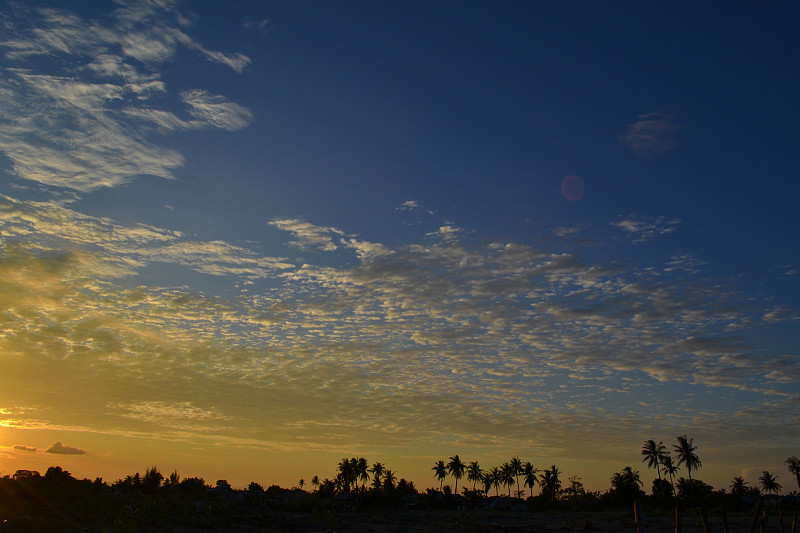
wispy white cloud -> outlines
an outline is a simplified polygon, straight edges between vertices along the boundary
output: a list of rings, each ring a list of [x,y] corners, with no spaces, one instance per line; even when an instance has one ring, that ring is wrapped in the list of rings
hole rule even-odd
[[[181,94],[182,99],[190,108],[190,113],[195,120],[197,125],[201,127],[206,126],[229,130],[236,130],[246,127],[252,119],[251,113],[246,109],[234,103],[228,101],[223,97],[209,94],[203,90],[192,90]]]
[[[296,239],[288,243],[301,249],[315,248],[324,251],[335,251],[338,247],[334,240],[340,238],[346,234],[343,231],[333,227],[324,227],[315,225],[303,220],[289,218],[285,219],[275,218],[268,224],[282,230],[291,233]]]
[[[86,192],[105,187],[115,187],[141,175],[151,175],[169,179],[185,162],[181,153],[164,147],[157,137],[175,130],[216,128],[232,131],[246,126],[253,120],[250,112],[240,105],[201,89],[180,92],[185,119],[168,107],[169,94],[159,72],[160,65],[175,58],[179,47],[198,50],[203,58],[241,72],[250,61],[246,55],[208,50],[188,34],[191,23],[176,10],[174,2],[141,1],[123,5],[111,12],[103,23],[56,9],[27,10],[16,25],[6,27],[0,49],[9,64],[0,80],[0,115],[6,124],[0,133],[0,150],[12,161],[14,172],[20,177],[48,185]],[[35,60],[46,56],[47,62]]]
[[[664,153],[674,149],[677,144],[675,138],[679,128],[675,118],[676,113],[674,108],[668,107],[638,116],[638,120],[628,126],[625,132],[620,138],[621,142],[629,149],[641,157],[649,157]]]
[[[647,220],[643,220],[636,215],[632,214],[625,218],[611,225],[627,233],[634,243],[640,243],[645,242],[658,235],[668,234],[674,232],[681,221],[677,218],[671,219],[662,216]]]

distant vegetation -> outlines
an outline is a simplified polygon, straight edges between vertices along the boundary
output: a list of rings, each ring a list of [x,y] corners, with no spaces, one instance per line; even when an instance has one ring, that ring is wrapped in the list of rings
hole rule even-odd
[[[669,510],[678,503],[684,508],[716,508],[720,501],[732,512],[747,511],[783,490],[776,474],[763,470],[757,485],[751,486],[740,475],[733,478],[729,487],[715,489],[695,477],[702,465],[692,438],[682,435],[670,451],[662,442],[645,441],[641,450],[641,461],[656,474],[647,494],[639,471],[628,465],[611,476],[609,489],[604,492],[587,492],[578,476],[566,478],[555,464],[542,470],[516,456],[501,465],[483,468],[477,460],[466,463],[457,455],[432,462],[432,479],[439,487],[421,490],[379,461],[371,464],[364,458],[343,458],[336,467],[336,474],[331,478],[300,479],[296,487],[263,486],[254,481],[244,490],[235,490],[224,479],[208,485],[201,477],[181,478],[177,471],[165,476],[155,467],[108,484],[100,478],[79,480],[58,466],[50,467],[43,476],[37,471],[19,470],[0,479],[0,531],[79,531],[92,524],[108,531],[142,531],[176,526],[187,527],[222,528],[234,521],[244,527],[264,527],[295,513],[305,513],[313,520],[327,520],[339,513],[351,513],[375,509],[489,509],[523,511],[630,509],[635,500],[652,510]],[[793,455],[784,462],[800,488],[800,459]],[[799,493],[793,490],[788,496],[797,503]]]

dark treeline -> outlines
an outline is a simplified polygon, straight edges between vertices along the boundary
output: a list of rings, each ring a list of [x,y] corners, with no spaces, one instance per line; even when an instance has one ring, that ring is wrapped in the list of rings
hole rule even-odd
[[[667,512],[679,504],[684,509],[712,509],[721,503],[731,512],[751,512],[755,506],[781,505],[779,476],[763,470],[758,486],[750,486],[740,475],[733,478],[729,487],[716,489],[695,477],[702,465],[692,439],[680,436],[670,452],[662,442],[645,441],[641,451],[642,462],[657,472],[647,493],[639,471],[628,465],[612,475],[608,491],[587,492],[578,476],[565,477],[555,464],[542,470],[516,456],[501,465],[484,468],[475,460],[465,464],[458,455],[432,462],[432,478],[439,486],[421,491],[381,462],[370,463],[364,458],[342,458],[331,478],[312,477],[309,488],[302,478],[295,487],[263,486],[255,481],[243,490],[233,489],[225,479],[210,484],[197,477],[182,478],[176,471],[165,477],[155,466],[109,483],[100,479],[77,479],[58,466],[50,467],[43,476],[38,471],[20,470],[0,478],[0,531],[140,531],[181,527],[223,528],[232,523],[245,527],[291,527],[299,512],[316,521],[335,520],[336,515],[357,513],[374,509],[424,509],[528,511],[574,510],[578,511],[629,510],[635,501],[657,512]],[[800,459],[793,455],[784,462],[800,488]],[[789,498],[797,503],[798,491],[791,491]]]

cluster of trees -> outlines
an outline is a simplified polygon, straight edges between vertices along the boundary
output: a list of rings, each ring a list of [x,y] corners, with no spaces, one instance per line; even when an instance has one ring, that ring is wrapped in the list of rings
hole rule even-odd
[[[692,478],[692,473],[701,468],[702,463],[697,454],[693,439],[685,435],[677,436],[677,444],[673,445],[674,458],[662,441],[646,440],[641,450],[642,462],[647,462],[648,467],[656,469],[657,477],[653,482],[652,491],[653,496],[667,497],[675,494],[679,497],[691,496],[695,493],[710,493],[713,488],[699,480]],[[778,476],[764,469],[758,479],[760,487],[750,487],[741,475],[734,477],[730,486],[731,493],[735,496],[759,496],[762,490],[768,494],[775,494],[781,491],[783,487],[777,480]],[[800,489],[800,460],[794,455],[784,461],[790,473],[794,475]],[[686,468],[688,479],[683,477],[675,478],[681,465]],[[629,481],[627,485],[629,492],[633,485],[641,485],[637,472],[634,481]]]
[[[399,494],[416,493],[416,488],[412,481],[408,481],[403,478],[398,479],[394,471],[388,468],[382,462],[375,462],[370,467],[367,460],[362,457],[345,458],[337,464],[337,473],[333,479],[326,478],[321,480],[315,475],[310,482],[320,496],[329,496],[339,493],[357,492],[361,493],[368,492],[367,482],[370,482],[369,490],[377,493],[390,494],[401,493]],[[300,478],[299,485],[301,490],[305,484],[305,480]]]
[[[541,471],[530,462],[514,457],[498,466],[483,469],[477,460],[466,463],[457,455],[435,461],[431,470],[440,487],[419,493],[413,482],[403,479],[381,462],[371,463],[360,457],[344,458],[338,463],[335,477],[321,480],[315,475],[311,481],[312,491],[303,490],[305,480],[300,480],[298,489],[288,490],[275,485],[265,489],[254,481],[246,490],[235,490],[224,480],[218,480],[215,486],[208,486],[202,478],[182,478],[174,471],[165,477],[155,466],[107,484],[102,478],[77,480],[60,467],[50,467],[42,477],[37,471],[21,470],[0,479],[0,519],[22,509],[32,509],[46,501],[49,509],[57,508],[58,516],[86,516],[115,521],[136,519],[140,525],[146,516],[195,517],[197,501],[213,501],[217,510],[221,501],[253,509],[302,499],[308,508],[319,505],[336,508],[337,502],[351,502],[358,506],[413,505],[463,505],[456,502],[465,500],[468,505],[480,506],[489,497],[502,495],[512,498],[525,499],[532,509],[572,503],[587,508],[627,508],[631,502],[645,498],[666,504],[680,500],[701,505],[712,497],[724,496],[736,502],[765,493],[774,495],[783,489],[776,475],[765,470],[758,479],[758,486],[751,486],[740,476],[734,477],[729,488],[718,491],[694,477],[702,466],[693,439],[679,435],[670,451],[661,441],[645,440],[641,450],[642,462],[656,471],[650,496],[645,495],[640,473],[629,465],[612,475],[609,489],[602,493],[586,492],[579,477],[573,476],[563,483],[561,471],[554,465]],[[795,478],[800,489],[800,458],[792,456],[785,461],[788,470]],[[678,475],[685,468],[686,477]],[[452,480],[453,488],[444,482]]]
[[[517,456],[499,466],[483,469],[477,460],[466,465],[457,454],[450,457],[447,463],[441,459],[437,461],[432,468],[435,477],[440,483],[440,491],[443,491],[443,484],[449,475],[453,478],[455,486],[455,493],[458,493],[458,483],[466,474],[467,480],[473,484],[472,490],[476,492],[479,484],[487,496],[493,487],[498,497],[501,486],[508,489],[508,497],[512,497],[512,489],[516,487],[514,497],[522,497],[525,491],[520,489],[520,478],[522,482],[522,487],[530,489],[530,496],[533,497],[533,488],[538,484],[542,496],[548,499],[555,500],[561,494],[562,488],[561,473],[554,464],[539,476],[540,470],[529,461],[524,462]],[[583,490],[582,484],[578,478],[570,478],[572,490]]]

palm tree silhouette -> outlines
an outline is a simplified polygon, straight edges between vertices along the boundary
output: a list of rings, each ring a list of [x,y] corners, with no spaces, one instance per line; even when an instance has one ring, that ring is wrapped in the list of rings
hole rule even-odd
[[[678,467],[674,464],[671,456],[669,452],[665,452],[664,456],[662,457],[661,462],[664,472],[669,475],[670,479],[670,484],[674,492],[675,489],[673,476],[677,473]]]
[[[488,498],[488,494],[493,485],[493,479],[492,475],[491,470],[483,471],[481,480],[485,494]]]
[[[368,463],[366,459],[362,457],[358,458],[356,466],[356,472],[357,476],[362,482],[362,490],[365,486],[365,482],[369,479],[368,472]]]
[[[514,477],[516,481],[517,489],[516,497],[518,497],[520,493],[519,484],[519,475],[522,474],[523,466],[521,460],[517,457],[513,457],[510,461],[510,466],[513,472]]]
[[[343,458],[337,466],[338,473],[337,476],[337,481],[344,492],[349,492],[350,487],[353,477],[353,465],[348,458]]]
[[[454,477],[455,481],[455,494],[458,494],[458,480],[462,478],[465,471],[467,467],[460,459],[460,458],[457,454],[451,457],[447,465],[447,471]]]
[[[687,470],[690,483],[692,480],[692,470],[698,469],[703,465],[695,452],[697,448],[693,444],[693,439],[689,438],[685,435],[677,436],[678,444],[673,446],[677,456],[677,466],[685,463]]]
[[[440,480],[440,493],[442,489],[443,482],[447,475],[447,468],[443,460],[437,461],[432,469],[435,472],[434,477]]]
[[[762,488],[769,494],[780,491],[782,487],[777,481],[776,477],[768,471],[764,470],[759,478],[760,483]]]
[[[496,496],[499,496],[499,486],[502,481],[502,476],[499,467],[492,467],[490,471],[487,475],[487,480],[491,481],[491,485],[496,489]]]
[[[523,485],[530,488],[530,495],[532,498],[532,490],[534,486],[539,483],[539,480],[537,474],[539,470],[533,466],[533,464],[529,461],[524,464],[522,469],[523,479]]]
[[[790,473],[794,474],[797,480],[798,488],[800,488],[800,459],[796,456],[792,456],[787,458],[785,462]]]
[[[500,471],[501,479],[503,484],[508,487],[509,493],[509,497],[511,497],[511,488],[514,483],[514,479],[515,471],[510,462],[506,462],[501,466]]]
[[[315,475],[316,476],[313,476],[311,481],[312,487],[313,485],[316,490],[319,487],[320,483],[319,479],[317,475]]]
[[[659,481],[661,480],[660,470],[660,466],[666,453],[666,448],[661,440],[657,445],[654,440],[648,440],[644,442],[641,453],[644,457],[641,462],[648,461],[648,467],[656,469]]]
[[[472,461],[467,468],[467,474],[468,480],[473,482],[473,491],[475,491],[477,482],[482,481],[484,473],[479,465],[478,461]]]
[[[740,496],[744,495],[747,490],[747,483],[742,476],[737,476],[733,478],[730,488],[733,495]]]
[[[380,462],[375,462],[369,470],[373,475],[373,481],[372,486],[376,489],[380,489],[382,485],[381,479],[385,470],[385,466]]]
[[[557,499],[561,491],[561,482],[559,478],[560,473],[556,465],[552,465],[550,469],[546,469],[541,480],[542,493],[547,495],[553,502]]]
[[[384,489],[388,491],[395,488],[396,476],[391,469],[387,469],[384,473]]]

